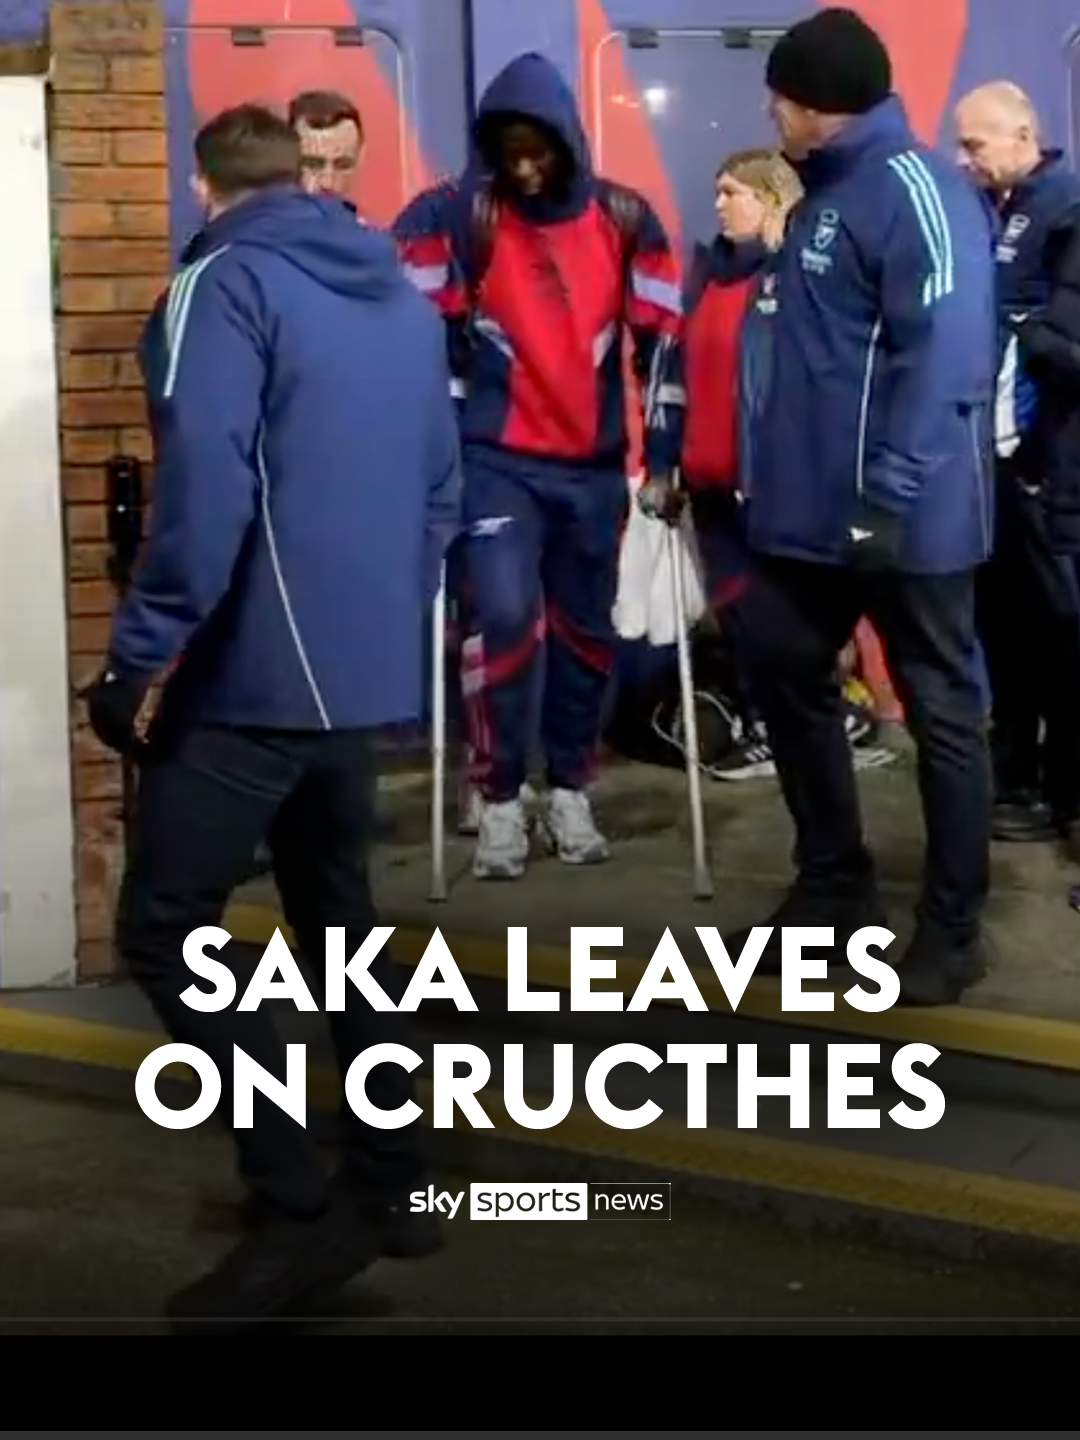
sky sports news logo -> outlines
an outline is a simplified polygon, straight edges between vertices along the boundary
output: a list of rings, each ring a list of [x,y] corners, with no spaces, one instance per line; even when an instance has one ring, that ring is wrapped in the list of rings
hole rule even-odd
[[[644,1182],[619,1183],[494,1182],[469,1184],[469,1218],[475,1220],[671,1220],[671,1184]],[[430,1213],[453,1219],[460,1212],[466,1192],[439,1191],[433,1184],[426,1189],[410,1193],[411,1213]]]

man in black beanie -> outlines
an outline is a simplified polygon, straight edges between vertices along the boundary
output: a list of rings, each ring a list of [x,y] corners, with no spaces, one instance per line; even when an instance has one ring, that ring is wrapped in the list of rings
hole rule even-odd
[[[902,1003],[951,1004],[986,971],[979,924],[988,888],[991,783],[973,615],[974,569],[988,557],[992,528],[989,456],[995,352],[993,240],[985,206],[960,174],[918,142],[892,89],[891,61],[879,37],[853,11],[821,10],[785,34],[770,55],[767,76],[775,125],[806,189],[776,264],[772,387],[754,424],[747,533],[760,565],[746,598],[744,619],[753,640],[753,663],[783,791],[797,831],[795,886],[769,923],[775,929],[758,969],[779,969],[781,926],[820,926],[834,929],[834,964],[844,964],[849,937],[862,927],[887,923],[865,842],[834,660],[864,614],[880,633],[917,748],[928,849],[916,933],[899,965]]]

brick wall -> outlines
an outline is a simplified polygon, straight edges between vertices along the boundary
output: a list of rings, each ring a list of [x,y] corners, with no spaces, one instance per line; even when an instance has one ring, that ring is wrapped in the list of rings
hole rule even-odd
[[[113,598],[107,575],[106,459],[118,453],[150,461],[150,448],[134,348],[148,311],[167,282],[170,268],[167,152],[162,18],[156,0],[59,0],[50,9],[49,36],[52,69],[51,138],[56,233],[59,240],[58,336],[62,473],[70,595],[70,646],[73,683],[81,684],[98,668],[106,641]],[[73,709],[73,756],[77,843],[79,968],[84,979],[112,970],[113,909],[121,854],[120,769],[87,729],[80,705]]]

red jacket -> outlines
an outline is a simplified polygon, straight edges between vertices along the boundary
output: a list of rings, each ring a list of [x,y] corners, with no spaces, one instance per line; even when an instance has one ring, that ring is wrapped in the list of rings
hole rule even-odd
[[[718,239],[711,248],[699,247],[686,301],[686,320],[684,336],[684,379],[687,405],[682,455],[683,474],[689,489],[734,488],[738,474],[738,395],[739,349],[742,326],[765,250],[758,246],[735,246]]]

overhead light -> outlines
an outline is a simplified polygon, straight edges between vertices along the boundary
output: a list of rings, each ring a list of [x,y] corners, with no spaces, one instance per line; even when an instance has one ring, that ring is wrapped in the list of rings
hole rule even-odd
[[[644,104],[651,114],[662,114],[666,108],[669,93],[666,87],[660,86],[653,86],[645,89],[643,93]]]

